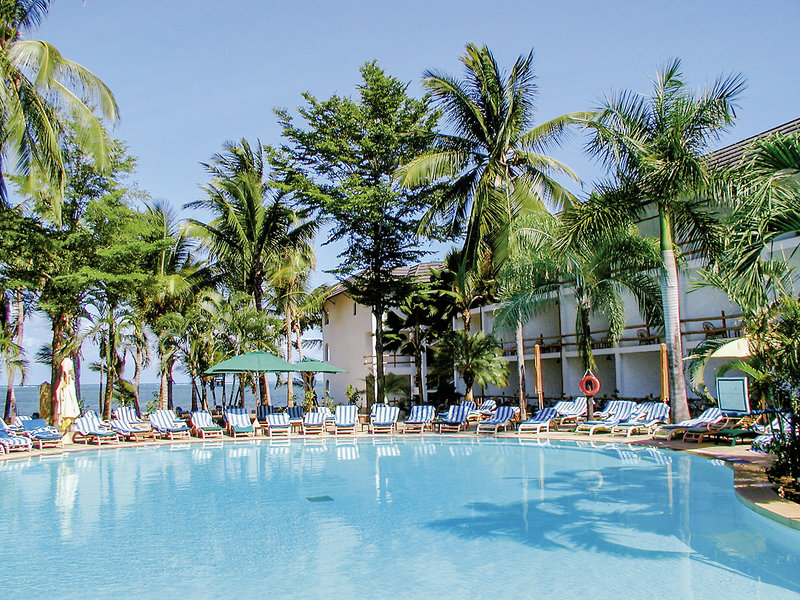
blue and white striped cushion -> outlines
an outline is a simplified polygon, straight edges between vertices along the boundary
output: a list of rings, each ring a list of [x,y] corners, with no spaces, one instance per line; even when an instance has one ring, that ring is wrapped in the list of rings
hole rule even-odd
[[[304,411],[302,406],[293,406],[287,408],[286,412],[290,421],[300,421],[303,419],[303,415]]]
[[[405,422],[408,424],[427,424],[431,422],[435,415],[435,407],[432,405],[412,405],[410,413],[408,418]]]
[[[467,418],[469,409],[463,403],[460,405],[450,405],[447,416],[441,421],[446,424],[463,424]]]
[[[303,424],[310,426],[321,426],[324,422],[325,416],[322,412],[316,411],[311,411],[313,412],[306,413],[303,418]]]
[[[399,412],[399,408],[395,406],[384,405],[380,405],[373,413],[371,420],[373,425],[388,425],[393,424],[396,422]]]
[[[27,438],[22,436],[18,436],[7,430],[0,430],[0,438],[8,449],[15,448],[20,448],[24,447],[30,449],[31,447],[31,441]]]
[[[287,428],[290,426],[289,417],[286,413],[276,413],[267,415],[267,422],[270,428]]]
[[[515,414],[514,407],[510,406],[501,406],[497,408],[495,415],[491,418],[483,422],[483,424],[498,425],[502,425],[508,422]]]
[[[545,408],[538,411],[534,416],[529,419],[524,422],[530,424],[543,424],[549,422],[549,421],[558,417],[558,413],[556,407],[550,408]]]
[[[358,420],[357,412],[358,410],[358,405],[337,405],[335,413],[335,423],[337,427],[351,427],[355,426]]]

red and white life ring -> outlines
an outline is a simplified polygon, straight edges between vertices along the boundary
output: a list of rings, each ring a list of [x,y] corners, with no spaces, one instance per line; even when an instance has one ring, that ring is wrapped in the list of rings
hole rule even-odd
[[[582,393],[586,396],[593,396],[598,394],[601,388],[601,384],[598,378],[590,372],[587,372],[579,383],[579,387]]]

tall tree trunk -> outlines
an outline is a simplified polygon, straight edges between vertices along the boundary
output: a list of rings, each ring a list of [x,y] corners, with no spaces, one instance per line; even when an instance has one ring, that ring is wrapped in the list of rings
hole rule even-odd
[[[50,389],[51,397],[50,424],[58,427],[60,419],[60,410],[59,401],[56,394],[57,387],[62,375],[60,362],[59,358],[61,354],[64,343],[65,333],[67,329],[68,316],[63,314],[56,316],[53,320],[51,372],[51,385]]]
[[[140,389],[140,383],[143,359],[142,356],[142,348],[137,348],[134,354],[135,371],[134,376],[134,406],[136,414],[140,415],[140,399],[139,395]]]
[[[196,379],[192,373],[191,378],[191,383],[192,387],[191,392],[191,411],[194,412],[198,410],[198,398],[197,383]]]
[[[171,410],[174,408],[173,395],[173,387],[174,379],[173,381],[174,358],[170,358],[168,362],[167,375],[167,408]]]
[[[201,395],[202,401],[202,409],[208,411],[208,402],[206,384],[205,380],[201,376],[200,380],[202,396]]]
[[[115,337],[115,329],[113,316],[109,323],[108,339],[106,344],[107,350],[107,378],[105,394],[104,409],[104,418],[107,422],[111,420],[111,411],[113,399],[113,394],[115,379],[116,358]]]
[[[526,396],[526,378],[525,369],[524,346],[524,337],[523,322],[518,320],[516,326],[515,344],[516,346],[516,357],[518,376],[518,399],[520,411],[520,418],[525,421],[526,417],[527,407]]]
[[[80,347],[73,353],[72,357],[74,368],[75,389],[76,397],[79,407],[83,407],[81,390],[82,353]]]
[[[7,423],[11,422],[16,414],[16,403],[14,391],[16,367],[7,363],[7,390],[4,414],[4,419]],[[21,291],[17,290],[16,320],[16,332],[14,338],[15,343],[22,347],[22,325],[24,317],[24,305],[20,311],[21,303]],[[11,313],[11,299],[4,296],[7,308],[6,313],[7,315]]]
[[[286,358],[287,362],[292,362],[292,342],[291,337],[292,329],[291,325],[292,321],[291,316],[291,312],[288,308],[285,312],[286,340]],[[287,374],[287,407],[294,407],[293,392],[293,375],[291,372]]]
[[[662,208],[659,213],[663,267],[661,289],[664,318],[665,339],[667,354],[671,415],[674,423],[690,418],[686,388],[684,369],[681,333],[679,287],[677,267],[674,250],[670,216],[669,211]]]
[[[158,403],[158,409],[161,410],[167,409],[168,405],[167,400],[167,380],[168,376],[166,366],[166,364],[162,364],[160,378],[159,396]]]
[[[418,323],[414,325],[415,334],[414,355],[416,387],[417,386],[419,402],[424,403],[423,381],[422,374],[422,355],[423,347],[420,341],[421,333],[419,324]]]
[[[380,403],[384,402],[385,392],[385,379],[384,360],[383,337],[383,312],[381,306],[372,312],[376,322],[375,329],[376,376],[376,403]],[[368,412],[371,406],[366,406]]]
[[[462,310],[462,320],[465,332],[469,335],[470,330],[471,312],[470,308],[468,307]]]

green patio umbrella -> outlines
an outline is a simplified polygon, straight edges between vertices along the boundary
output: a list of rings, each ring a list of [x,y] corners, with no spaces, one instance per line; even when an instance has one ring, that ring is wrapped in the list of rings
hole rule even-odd
[[[305,359],[293,365],[295,371],[300,372],[319,373],[339,373],[348,372],[344,370],[329,364],[318,360],[309,359]]]
[[[283,359],[268,352],[261,351],[242,354],[222,361],[208,369],[205,373],[208,375],[221,375],[235,373],[244,373],[248,372],[263,373],[292,372],[298,371],[296,366]]]

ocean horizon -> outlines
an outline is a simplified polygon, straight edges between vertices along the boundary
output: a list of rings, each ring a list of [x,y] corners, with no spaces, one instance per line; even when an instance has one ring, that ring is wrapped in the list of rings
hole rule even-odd
[[[15,393],[17,414],[24,415],[31,415],[39,411],[39,385],[35,386],[15,386]],[[99,410],[99,404],[100,384],[81,384],[81,399],[83,406],[83,410]],[[191,383],[174,383],[173,388],[173,406],[189,410],[191,406]],[[157,401],[160,383],[140,383],[140,407],[143,412],[147,403]],[[287,405],[286,386],[275,387],[271,382],[270,389],[272,406],[283,407]],[[250,410],[255,410],[256,398],[249,387],[246,392],[245,405]],[[209,405],[222,404],[221,387],[215,388],[216,398],[209,392]],[[296,383],[293,389],[293,396],[296,403],[300,402],[304,396],[302,386]],[[323,396],[323,387],[319,381],[315,387],[319,397]],[[5,387],[3,387],[2,405],[5,408]]]

